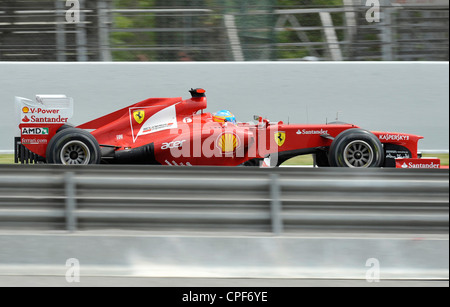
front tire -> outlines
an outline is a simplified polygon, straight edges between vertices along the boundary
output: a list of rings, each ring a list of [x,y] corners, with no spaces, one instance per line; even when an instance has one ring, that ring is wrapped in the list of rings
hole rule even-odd
[[[56,134],[50,141],[47,148],[46,155],[47,163],[53,164],[76,165],[99,164],[101,160],[101,150],[95,138],[89,132],[76,128],[65,128]]]
[[[369,131],[357,128],[353,128],[342,132],[334,139],[330,147],[328,155],[330,166],[339,167],[361,168],[374,167],[382,167],[384,160],[384,152],[383,147],[379,139]]]

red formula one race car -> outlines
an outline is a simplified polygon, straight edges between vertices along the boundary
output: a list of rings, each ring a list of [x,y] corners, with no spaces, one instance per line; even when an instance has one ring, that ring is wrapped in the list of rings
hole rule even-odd
[[[271,122],[258,116],[254,117],[255,122],[245,123],[237,122],[232,114],[225,110],[213,114],[204,112],[207,106],[205,89],[191,89],[191,98],[184,100],[180,98],[151,98],[134,104],[76,127],[69,125],[68,121],[73,114],[73,99],[62,95],[37,95],[35,101],[19,97],[15,99],[20,136],[15,138],[15,151],[16,163],[46,163],[71,165],[108,163],[113,164],[152,164],[193,166],[198,165],[253,166],[274,167],[295,156],[307,154],[314,154],[316,166],[351,167],[360,168],[371,167],[440,168],[440,159],[423,159],[417,152],[417,143],[423,137],[411,134],[368,131],[355,125],[337,122],[318,125],[284,124],[283,122]]]

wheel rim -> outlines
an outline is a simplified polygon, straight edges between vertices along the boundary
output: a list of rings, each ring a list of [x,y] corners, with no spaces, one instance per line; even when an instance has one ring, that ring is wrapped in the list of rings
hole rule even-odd
[[[61,151],[60,155],[62,164],[67,165],[85,165],[89,163],[90,159],[90,152],[87,146],[83,142],[77,141],[71,141],[64,145]]]
[[[374,154],[371,146],[367,142],[359,140],[350,142],[345,148],[344,151],[344,158],[345,164],[349,167],[362,168],[370,166],[374,158]]]

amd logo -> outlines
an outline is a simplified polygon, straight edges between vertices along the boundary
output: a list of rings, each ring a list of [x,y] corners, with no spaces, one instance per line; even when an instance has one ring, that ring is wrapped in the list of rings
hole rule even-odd
[[[22,128],[22,135],[48,135],[49,133],[49,128],[41,128],[35,127],[37,128],[31,127],[33,128],[28,127],[26,128]]]

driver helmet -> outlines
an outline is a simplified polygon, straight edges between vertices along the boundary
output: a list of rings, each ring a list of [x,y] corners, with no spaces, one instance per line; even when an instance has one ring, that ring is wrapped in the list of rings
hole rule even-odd
[[[216,122],[224,123],[226,122],[230,122],[234,124],[236,123],[236,121],[235,117],[230,111],[226,110],[221,110],[213,114],[213,121]]]

